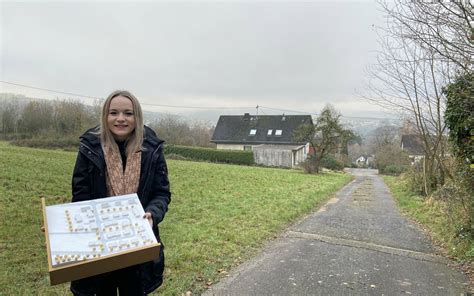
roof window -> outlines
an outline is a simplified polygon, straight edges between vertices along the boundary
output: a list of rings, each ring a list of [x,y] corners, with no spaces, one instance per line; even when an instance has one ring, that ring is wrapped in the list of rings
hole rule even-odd
[[[275,136],[281,136],[282,134],[282,130],[276,130],[275,132]]]
[[[267,136],[271,136],[273,132],[272,128],[271,130],[270,128],[267,133]]]
[[[255,129],[251,129],[249,135],[252,136],[256,135],[256,131],[258,130]]]

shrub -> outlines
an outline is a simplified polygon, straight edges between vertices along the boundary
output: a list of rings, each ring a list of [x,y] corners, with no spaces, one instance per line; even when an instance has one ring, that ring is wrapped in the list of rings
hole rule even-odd
[[[472,258],[474,258],[474,246],[471,246],[470,250],[466,253],[466,256]]]
[[[192,147],[172,145],[167,145],[169,146],[165,146],[165,154],[169,155],[170,154],[179,155],[182,157],[193,160],[235,164],[246,165],[253,165],[255,164],[252,151],[250,151],[217,150],[217,149],[197,147]]]
[[[317,173],[319,172],[321,168],[324,168],[332,170],[343,170],[344,166],[343,162],[336,160],[333,155],[327,155],[323,156],[318,165],[318,161],[317,157],[313,156],[309,156],[305,161],[299,164],[299,165],[305,172],[310,174]]]
[[[453,178],[448,179],[445,184],[432,194],[433,199],[445,202],[447,206],[445,212],[451,223],[458,226],[458,231],[457,236],[461,238],[465,236],[471,238],[469,239],[474,240],[474,228],[472,227],[474,195],[472,189],[474,183],[472,179],[473,175],[461,160],[452,164],[448,167],[454,175]]]
[[[386,167],[391,165],[400,166],[408,165],[410,162],[407,153],[404,151],[402,151],[398,144],[393,144],[393,143],[378,147],[376,152],[375,159],[376,166],[380,173],[384,173]]]
[[[402,178],[405,182],[407,187],[413,194],[422,196],[425,191],[424,192],[423,170],[422,165],[419,163],[415,163],[415,165],[411,166],[402,176]]]
[[[172,153],[168,154],[166,156],[167,159],[178,160],[189,160],[189,159],[181,155],[176,154]]]
[[[299,164],[299,165],[305,172],[310,174],[317,173],[318,171],[318,166],[316,160],[316,158],[310,156],[304,161]]]
[[[474,128],[474,116],[472,111],[474,108],[474,103],[473,99],[474,93],[474,74],[470,73],[463,76],[457,77],[455,81],[444,88],[443,91],[447,99],[445,117],[446,124],[450,131],[449,138],[453,146],[453,151],[456,156],[464,160],[467,159],[469,163],[474,163],[474,142],[472,132]]]
[[[342,170],[344,169],[344,163],[340,161],[338,161],[333,155],[327,154],[329,155],[325,155],[321,160],[321,166],[328,169],[341,171]]]
[[[407,173],[402,174],[402,179],[394,177],[385,176],[384,179],[397,200],[403,212],[407,212],[410,216],[425,225],[430,231],[433,238],[446,248],[450,255],[456,256],[460,259],[467,259],[472,262],[474,255],[474,233],[469,218],[469,213],[470,209],[468,204],[471,193],[459,186],[457,178],[453,183],[449,182],[439,189],[430,197],[423,196],[415,194],[411,191],[408,183],[412,180],[407,177],[414,173],[411,168]],[[465,201],[461,200],[467,198]]]
[[[407,171],[408,170],[408,166],[406,165],[389,165],[383,168],[382,174],[390,175],[394,175],[397,176]]]

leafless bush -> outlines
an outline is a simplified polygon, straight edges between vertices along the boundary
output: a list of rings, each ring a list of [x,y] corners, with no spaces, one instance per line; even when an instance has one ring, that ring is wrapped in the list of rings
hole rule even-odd
[[[316,158],[314,157],[308,157],[306,160],[299,164],[299,165],[305,172],[310,174],[314,174],[319,172],[319,164]]]
[[[166,115],[149,124],[157,133],[159,137],[165,140],[169,144],[188,146],[211,147],[215,147],[210,141],[215,127],[208,123],[196,121],[190,123],[176,116],[170,115]]]

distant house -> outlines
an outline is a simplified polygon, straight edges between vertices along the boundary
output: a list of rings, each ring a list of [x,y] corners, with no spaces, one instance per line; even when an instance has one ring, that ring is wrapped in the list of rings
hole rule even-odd
[[[362,155],[358,158],[357,158],[355,162],[358,167],[364,167],[366,162],[366,157],[363,155]]]
[[[373,155],[361,155],[360,157],[356,159],[355,164],[356,162],[357,167],[364,168],[373,168],[375,165],[375,156]]]
[[[243,115],[221,115],[218,121],[213,135],[211,141],[217,145],[217,149],[246,150],[253,150],[256,163],[269,166],[274,166],[293,167],[306,159],[309,151],[309,145],[307,142],[295,141],[293,138],[295,130],[302,125],[314,124],[310,115],[252,115],[246,113]]]
[[[425,154],[424,149],[423,142],[420,136],[415,134],[405,134],[407,135],[402,135],[401,142],[401,149],[407,152],[412,165],[424,158]]]

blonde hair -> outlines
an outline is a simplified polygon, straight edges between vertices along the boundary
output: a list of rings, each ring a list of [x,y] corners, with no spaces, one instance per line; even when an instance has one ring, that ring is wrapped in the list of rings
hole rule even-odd
[[[124,90],[116,90],[109,95],[103,104],[101,113],[101,117],[99,130],[98,134],[100,135],[101,142],[103,147],[109,147],[118,152],[118,147],[112,133],[108,127],[107,121],[110,108],[111,101],[116,97],[121,96],[128,98],[132,102],[133,110],[135,121],[135,128],[127,141],[126,152],[128,156],[142,149],[142,145],[144,136],[143,113],[139,102],[137,98],[132,94],[128,91]]]

